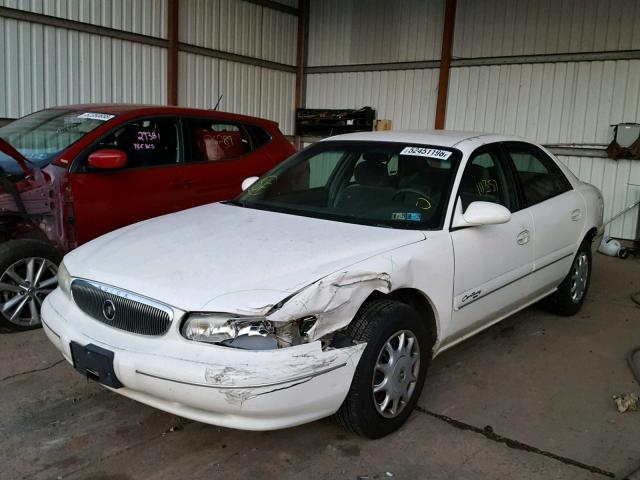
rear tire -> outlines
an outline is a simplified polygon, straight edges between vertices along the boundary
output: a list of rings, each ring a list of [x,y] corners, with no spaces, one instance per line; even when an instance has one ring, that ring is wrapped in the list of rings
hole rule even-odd
[[[592,260],[591,247],[589,239],[585,239],[578,249],[574,258],[569,272],[556,291],[544,300],[545,306],[553,313],[563,316],[571,316],[576,314],[581,309],[586,297],[590,283]]]
[[[382,437],[398,429],[408,418],[420,397],[432,352],[432,336],[414,308],[401,302],[390,300],[374,300],[364,305],[356,318],[347,329],[347,334],[359,341],[368,342],[357,366],[350,389],[345,400],[336,415],[339,422],[347,429],[356,434],[374,439]]]
[[[47,294],[57,287],[57,268],[62,259],[62,253],[51,244],[41,241],[30,239],[18,239],[5,242],[0,244],[0,325],[4,330],[17,331],[31,330],[42,327],[40,315],[41,304]]]

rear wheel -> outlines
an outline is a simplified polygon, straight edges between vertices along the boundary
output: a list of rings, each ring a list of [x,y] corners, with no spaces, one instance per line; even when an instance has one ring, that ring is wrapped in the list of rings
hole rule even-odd
[[[576,253],[569,272],[556,291],[545,300],[545,304],[549,310],[556,314],[564,316],[571,316],[576,314],[581,308],[585,300],[590,282],[591,268],[592,259],[590,241],[584,240]]]
[[[380,438],[398,429],[406,420],[415,406],[422,390],[428,366],[430,362],[432,345],[431,336],[417,312],[411,307],[400,302],[389,300],[375,300],[365,305],[357,318],[348,328],[347,333],[356,340],[368,342],[356,369],[350,390],[337,415],[341,424],[354,433],[371,438]]]
[[[57,269],[63,255],[50,244],[40,241],[28,239],[10,240],[0,245],[0,325],[10,330],[28,330],[41,327],[40,309],[45,296],[57,287]]]

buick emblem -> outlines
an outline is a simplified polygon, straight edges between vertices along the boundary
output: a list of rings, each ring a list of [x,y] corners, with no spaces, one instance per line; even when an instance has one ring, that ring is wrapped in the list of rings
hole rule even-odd
[[[110,300],[105,300],[102,307],[102,312],[105,319],[110,322],[114,320],[116,312],[116,311],[114,303]]]

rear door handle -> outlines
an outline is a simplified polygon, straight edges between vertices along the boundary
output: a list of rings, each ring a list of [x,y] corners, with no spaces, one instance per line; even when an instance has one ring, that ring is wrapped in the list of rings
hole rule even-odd
[[[530,235],[528,230],[523,230],[525,231],[520,232],[517,237],[517,243],[520,245],[524,245],[528,243],[530,239]]]
[[[582,213],[580,209],[576,209],[572,211],[571,216],[572,221],[577,221],[581,219],[582,217]]]

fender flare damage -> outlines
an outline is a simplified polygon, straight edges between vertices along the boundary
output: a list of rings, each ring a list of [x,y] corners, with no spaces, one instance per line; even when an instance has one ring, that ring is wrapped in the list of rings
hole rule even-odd
[[[391,292],[391,282],[389,273],[381,273],[356,270],[352,271],[341,271],[324,278],[304,288],[289,298],[279,308],[275,307],[265,316],[268,320],[276,322],[288,322],[307,316],[314,316],[317,320],[307,333],[309,341],[316,340],[347,326],[352,320],[364,301],[375,291],[387,294]]]

